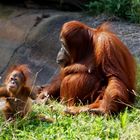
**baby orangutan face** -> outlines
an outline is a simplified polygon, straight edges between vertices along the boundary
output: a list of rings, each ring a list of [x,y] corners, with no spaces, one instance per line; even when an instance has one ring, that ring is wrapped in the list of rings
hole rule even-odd
[[[16,70],[12,72],[9,76],[6,81],[6,86],[8,91],[14,93],[18,93],[18,92],[24,84],[25,80],[24,76],[20,71],[16,71]]]

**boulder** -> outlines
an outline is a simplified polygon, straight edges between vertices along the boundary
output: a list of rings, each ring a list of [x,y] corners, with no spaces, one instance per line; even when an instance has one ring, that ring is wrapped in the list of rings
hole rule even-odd
[[[32,71],[32,76],[31,74],[32,80],[37,85],[42,85],[48,83],[52,78],[58,71],[60,67],[56,63],[56,58],[58,51],[60,48],[59,35],[62,25],[66,22],[72,20],[78,20],[92,27],[96,27],[100,24],[106,21],[110,21],[115,31],[121,39],[128,47],[134,56],[140,59],[140,51],[139,47],[140,41],[140,26],[138,25],[126,22],[123,22],[117,19],[117,20],[104,15],[101,15],[97,17],[87,16],[86,14],[74,12],[66,12],[51,10],[24,9],[20,8],[10,7],[10,12],[7,14],[3,13],[6,11],[4,8],[4,12],[0,9],[1,14],[0,15],[0,75],[3,79],[6,71],[11,65],[18,64],[28,64]]]
[[[30,14],[30,12],[19,16],[15,15],[13,15],[15,14],[8,16],[12,18],[4,19],[0,19],[0,48],[1,52],[0,59],[0,73],[3,78],[5,73],[5,72],[11,65],[20,64],[28,64],[32,71],[32,76],[31,74],[32,79],[37,81],[35,81],[37,85],[44,84],[50,81],[50,79],[56,72],[58,68],[58,66],[56,63],[56,58],[58,51],[60,48],[59,38],[59,34],[61,27],[63,24],[65,22],[72,19],[74,17],[63,14],[56,14],[58,13],[51,14],[52,12],[53,11],[43,14],[39,11],[35,12],[33,10]]]

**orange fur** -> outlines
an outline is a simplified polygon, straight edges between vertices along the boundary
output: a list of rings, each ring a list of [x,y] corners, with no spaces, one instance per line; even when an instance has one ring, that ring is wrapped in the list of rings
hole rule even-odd
[[[36,98],[36,94],[32,92],[30,87],[27,85],[28,79],[29,81],[29,76],[30,70],[27,65],[18,65],[20,66],[15,66],[11,67],[11,68],[8,73],[5,80],[4,85],[5,86],[0,87],[0,97],[5,97],[6,101],[6,104],[4,108],[3,107],[3,112],[5,116],[6,120],[12,120],[16,118],[16,116],[24,117],[29,111],[30,113],[31,107],[31,100],[30,98],[34,99]]]
[[[43,93],[46,92],[50,95],[56,95],[60,96],[60,99],[66,102],[68,106],[72,106],[67,108],[66,113],[76,114],[85,111],[90,111],[94,113],[108,114],[113,113],[117,113],[124,109],[127,105],[131,105],[134,101],[135,96],[132,91],[135,90],[135,83],[136,67],[134,59],[128,49],[114,33],[110,29],[110,25],[106,23],[96,28],[96,29],[88,27],[88,26],[80,22],[76,21],[71,21],[64,24],[60,34],[60,38],[65,45],[65,49],[69,52],[69,55],[71,60],[67,66],[61,68],[60,75],[55,79],[47,86],[43,89],[41,94],[45,94]],[[74,106],[79,100],[83,103],[87,103],[88,105],[77,107]]]

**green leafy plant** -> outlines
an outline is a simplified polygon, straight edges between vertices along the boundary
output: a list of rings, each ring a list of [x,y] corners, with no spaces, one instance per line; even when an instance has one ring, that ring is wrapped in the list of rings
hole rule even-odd
[[[132,0],[132,4],[131,9],[129,16],[130,20],[140,23],[140,0]]]
[[[98,15],[96,14],[105,13],[110,15],[114,15],[125,19],[129,19],[131,21],[136,22],[140,22],[140,0],[90,0],[90,2],[86,5],[88,9],[88,11],[92,13]]]

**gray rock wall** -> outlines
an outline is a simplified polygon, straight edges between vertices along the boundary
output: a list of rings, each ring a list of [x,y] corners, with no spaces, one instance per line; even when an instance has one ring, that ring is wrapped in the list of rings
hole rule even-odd
[[[50,81],[51,77],[58,71],[59,67],[55,62],[57,53],[60,47],[59,39],[59,35],[62,25],[66,22],[72,20],[79,20],[92,27],[95,27],[105,21],[109,19],[109,18],[103,15],[96,17],[87,16],[87,15],[79,13],[62,12],[51,10],[30,10],[24,9],[14,8],[8,16],[4,17],[0,17],[0,74],[3,78],[3,76],[8,67],[14,64],[28,64],[32,71],[32,79],[36,78],[36,85],[44,84]],[[117,21],[111,21],[113,28],[121,39],[121,40],[125,42],[132,53],[139,58],[140,56],[140,26],[124,22]]]

